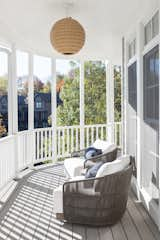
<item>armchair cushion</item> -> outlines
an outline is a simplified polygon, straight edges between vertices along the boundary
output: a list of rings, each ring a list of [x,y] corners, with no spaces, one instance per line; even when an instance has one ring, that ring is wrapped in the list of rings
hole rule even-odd
[[[96,163],[95,162],[94,166],[93,166],[89,169],[88,170],[86,173],[85,178],[92,178],[96,177],[96,175],[99,169],[104,163],[101,161]]]
[[[112,162],[108,162],[102,165],[99,169],[96,175],[96,178],[101,177],[115,173],[121,171],[125,168],[130,164],[130,159],[129,155],[124,155],[120,157],[119,158]]]
[[[103,141],[103,140],[98,139],[93,143],[92,147],[96,148],[97,149],[101,149],[103,153],[108,147],[109,147],[111,143],[107,141]]]
[[[69,178],[75,177],[76,176],[80,176],[81,174],[81,172],[84,166],[84,162],[85,160],[84,158],[76,157],[71,157],[73,158],[69,158],[65,159],[64,164],[65,170]]]
[[[58,187],[54,190],[53,198],[54,200],[54,213],[63,213],[63,185],[62,185]]]

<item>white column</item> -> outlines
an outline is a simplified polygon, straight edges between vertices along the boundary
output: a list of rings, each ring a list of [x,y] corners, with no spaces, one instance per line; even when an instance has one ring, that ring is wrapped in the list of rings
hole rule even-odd
[[[9,129],[9,134],[13,134],[14,136],[14,146],[15,170],[15,177],[17,177],[18,173],[18,134],[17,136],[18,128],[18,113],[17,88],[17,75],[16,71],[17,67],[16,60],[16,50],[15,45],[12,45],[12,51],[10,55],[9,56],[9,86],[8,105],[8,111]]]
[[[30,52],[29,55],[29,71],[28,94],[28,130],[31,131],[30,140],[30,150],[32,158],[32,163],[30,167],[32,167],[34,163],[35,157],[35,143],[34,126],[34,86],[33,69],[33,56]]]
[[[128,68],[127,66],[129,58],[128,53],[129,44],[128,43],[125,39],[124,41],[124,47],[123,45],[124,51],[123,49],[124,53],[124,79],[123,84],[122,101],[123,101],[122,106],[123,115],[122,119],[123,125],[123,153],[126,154],[127,152],[127,121],[128,123],[127,118],[128,120],[127,111],[128,95]]]
[[[28,96],[28,128],[29,130],[33,130],[34,128],[34,87],[33,70],[33,56],[30,52],[29,57],[29,75]]]
[[[84,103],[85,105],[84,100],[84,61],[81,60],[80,65],[80,149],[84,149],[84,140],[85,136],[84,127]]]
[[[17,88],[17,75],[16,68],[17,70],[16,55],[16,49],[14,45],[12,47],[11,60],[8,61],[10,61],[11,75],[11,81],[10,85],[11,89],[11,105],[10,103],[11,108],[11,110],[9,106],[9,112],[12,113],[12,134],[16,134],[18,131],[18,105]]]
[[[52,162],[55,162],[57,159],[57,105],[56,88],[56,60],[54,59],[52,59],[52,85],[51,83],[52,89],[51,105],[52,121]]]
[[[160,200],[160,153],[159,155],[159,202]],[[159,98],[159,130],[160,128],[160,96]],[[159,209],[158,213],[159,217],[159,227],[158,225],[160,231],[160,202],[159,204]],[[160,25],[160,0],[158,3],[159,7],[158,5],[159,11],[159,27]],[[160,152],[160,133],[159,135],[159,154]],[[159,68],[159,83],[160,81],[160,66]],[[160,42],[160,30],[159,31],[159,44]],[[160,43],[159,45],[159,55],[160,53]],[[160,92],[160,83],[159,85],[159,94]],[[158,28],[160,29],[160,27]]]
[[[106,62],[106,89],[107,97],[106,95],[107,104],[106,102],[107,110],[107,137],[108,141],[113,142],[114,142],[115,138],[114,140],[114,65],[111,63]]]
[[[143,133],[142,135],[143,127],[143,56],[142,54],[144,42],[144,29],[143,24],[140,23],[137,27],[137,183],[140,190],[141,186],[141,178],[142,170],[141,172],[142,164],[142,160],[143,142]]]

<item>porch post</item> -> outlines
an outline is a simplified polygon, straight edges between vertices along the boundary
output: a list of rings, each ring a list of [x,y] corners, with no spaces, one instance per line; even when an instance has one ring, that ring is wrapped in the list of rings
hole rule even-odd
[[[29,130],[33,130],[34,128],[34,87],[33,70],[33,56],[30,52],[29,55],[29,81],[28,85],[29,83],[28,94],[28,128]]]
[[[53,163],[56,162],[57,158],[57,105],[56,88],[56,60],[54,59],[52,59],[52,81],[51,86],[52,86],[51,90],[52,88],[51,95],[51,108],[52,124],[52,161]]]
[[[159,202],[160,200],[160,133],[159,135]],[[160,1],[158,2],[159,14],[159,30],[160,28]],[[160,95],[159,97],[159,130],[160,128]],[[159,214],[158,212],[159,218],[159,226],[158,227],[160,231],[160,202],[159,204]],[[159,68],[159,83],[160,81],[160,66]],[[159,44],[160,42],[160,29],[159,31]],[[160,55],[160,43],[159,45],[159,57]],[[159,94],[160,92],[160,83],[159,85]]]
[[[34,126],[34,84],[33,67],[33,56],[30,52],[29,54],[29,71],[28,88],[28,129],[31,133],[30,138],[31,143],[30,144],[30,150],[32,154],[31,153],[32,159],[32,161],[31,168],[34,163],[35,157],[35,143]]]
[[[84,62],[82,59],[80,62],[80,149],[84,149],[84,140],[85,136],[84,127],[84,103],[85,105],[84,100]]]
[[[142,162],[141,164],[142,159],[143,141],[143,133],[142,135],[143,127],[143,55],[142,55],[144,40],[144,36],[143,31],[144,33],[144,28],[143,24],[139,23],[137,27],[137,181],[138,187],[140,190],[142,182],[141,175],[142,174],[141,172]]]
[[[107,137],[108,141],[113,142],[114,142],[115,138],[114,140],[114,66],[110,61],[109,64],[106,60],[106,91],[107,97],[106,95],[107,117]]]
[[[128,88],[128,70],[127,66],[128,60],[128,41],[127,43],[125,39],[123,36],[122,43],[122,77],[122,88],[121,86],[122,92],[122,97],[121,101],[122,111],[122,142],[123,140],[122,147],[122,151],[125,155],[127,151],[126,147],[128,145],[126,144],[127,134],[127,112]]]
[[[16,71],[17,67],[16,58],[16,48],[14,44],[12,46],[12,51],[9,58],[9,103],[8,107],[9,117],[9,121],[12,121],[8,124],[10,124],[9,129],[10,134],[13,134],[14,136],[14,149],[15,167],[15,177],[17,177],[18,173],[18,138],[17,134],[18,130],[18,110],[17,91],[17,75]]]
[[[12,95],[11,96],[11,103],[12,109],[9,109],[10,112],[12,112],[12,134],[16,134],[18,131],[18,109],[17,92],[17,75],[16,71],[17,67],[16,58],[16,50],[15,45],[12,46],[11,61],[9,58],[10,65],[9,63],[11,70],[11,81],[10,85],[12,89],[11,90]]]

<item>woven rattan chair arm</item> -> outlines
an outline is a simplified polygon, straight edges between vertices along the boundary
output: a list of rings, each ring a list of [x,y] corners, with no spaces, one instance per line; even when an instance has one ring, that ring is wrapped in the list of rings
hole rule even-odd
[[[90,162],[93,162],[93,166],[96,162],[104,161],[102,162],[109,162],[115,160],[117,156],[117,148],[115,149],[114,150],[107,153],[102,154],[98,155],[86,160],[84,163],[84,168],[88,168],[89,166],[90,164],[91,166]],[[89,161],[89,165],[88,163]]]
[[[82,150],[75,151],[71,153],[71,157],[77,157],[84,156],[85,152],[86,149],[80,149]]]

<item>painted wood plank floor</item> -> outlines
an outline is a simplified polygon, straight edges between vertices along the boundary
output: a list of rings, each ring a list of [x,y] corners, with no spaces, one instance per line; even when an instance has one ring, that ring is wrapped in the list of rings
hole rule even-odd
[[[0,212],[0,240],[54,240],[160,240],[160,234],[157,228],[141,204],[142,203],[137,202],[133,193],[131,192],[129,197],[127,209],[122,219],[115,225],[111,227],[97,228],[72,224],[64,224],[56,219],[53,210],[53,189],[65,181],[65,177],[62,163],[53,166],[34,171],[19,181],[18,185],[9,199]]]

